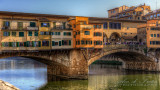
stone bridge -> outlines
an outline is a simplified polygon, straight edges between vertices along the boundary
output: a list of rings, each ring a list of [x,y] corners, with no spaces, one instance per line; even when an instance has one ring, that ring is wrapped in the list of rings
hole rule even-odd
[[[111,54],[122,59],[125,63],[125,69],[147,70],[152,71],[156,71],[157,65],[156,67],[156,63],[152,60],[152,58],[145,56],[145,54],[139,50],[133,48],[133,47],[125,45],[105,45],[103,49],[77,49],[63,50],[59,50],[41,51],[34,52],[28,51],[21,51],[7,52],[3,52],[0,54],[0,58],[4,58],[11,57],[19,56],[33,59],[46,64],[48,69],[48,80],[53,80],[55,76],[58,77],[66,79],[87,79],[88,77],[88,66],[92,63],[100,58]]]

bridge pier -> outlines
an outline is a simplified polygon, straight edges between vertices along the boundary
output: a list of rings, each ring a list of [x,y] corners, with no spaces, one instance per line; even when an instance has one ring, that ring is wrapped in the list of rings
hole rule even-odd
[[[83,55],[82,51],[80,50],[79,50],[73,49],[75,50],[71,50],[70,55],[70,61],[69,74],[70,78],[81,79],[87,79],[88,77],[88,62]]]

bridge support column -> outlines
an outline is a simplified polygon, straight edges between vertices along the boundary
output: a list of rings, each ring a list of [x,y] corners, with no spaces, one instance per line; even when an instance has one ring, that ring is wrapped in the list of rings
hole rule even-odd
[[[69,74],[70,78],[77,79],[88,79],[88,65],[87,61],[84,57],[81,50],[71,50],[70,53],[70,59]]]

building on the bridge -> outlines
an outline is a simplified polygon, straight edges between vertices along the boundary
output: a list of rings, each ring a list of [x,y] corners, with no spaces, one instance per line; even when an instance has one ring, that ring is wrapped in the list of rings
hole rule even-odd
[[[140,25],[136,28],[138,28],[137,38],[139,42],[146,43],[148,48],[156,48],[160,47],[160,20],[156,19],[152,20],[148,20],[147,23],[147,24]]]
[[[148,6],[144,4],[142,5],[129,7],[124,5],[123,6],[108,10],[108,17],[110,18],[119,19],[123,19],[138,20],[143,20],[143,16],[150,12],[151,11],[150,6]]]
[[[124,42],[129,41],[136,41],[137,39],[136,40],[137,34],[137,26],[143,24],[147,23],[145,22],[147,21],[137,20],[126,20],[118,19],[102,18],[90,17],[89,19],[89,23],[99,23],[103,24],[103,44],[108,44],[108,43],[112,44]]]
[[[68,20],[69,16],[57,15],[38,14],[28,13],[10,12],[5,12],[1,11],[0,14],[0,28],[1,38],[0,36],[1,44],[1,50],[5,51],[18,50],[43,50],[60,49],[64,49],[73,48],[72,45],[72,31],[70,27],[68,27]],[[58,37],[60,34],[60,38]]]
[[[153,11],[152,11],[147,14],[144,16],[142,17],[146,20],[157,19],[160,19],[160,9],[158,9]]]
[[[147,22],[140,20],[132,20],[112,19],[108,18],[88,17],[69,16],[59,15],[37,14],[30,13],[8,12],[6,12],[0,11],[0,28],[1,38],[0,36],[1,44],[1,50],[6,51],[18,50],[22,51],[43,50],[67,49],[76,48],[98,48],[96,49],[103,48],[103,44],[111,43],[115,44],[117,42],[122,42],[130,38],[131,37],[136,37],[137,31],[137,25],[143,24]]]

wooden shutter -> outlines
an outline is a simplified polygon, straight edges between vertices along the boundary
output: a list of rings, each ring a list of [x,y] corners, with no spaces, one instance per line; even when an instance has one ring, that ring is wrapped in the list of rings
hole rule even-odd
[[[53,40],[52,42],[52,46],[55,46],[55,42]]]
[[[39,41],[39,47],[41,47],[41,41]]]
[[[61,41],[59,41],[59,46],[61,46]]]
[[[69,40],[69,45],[71,45],[71,40]]]

